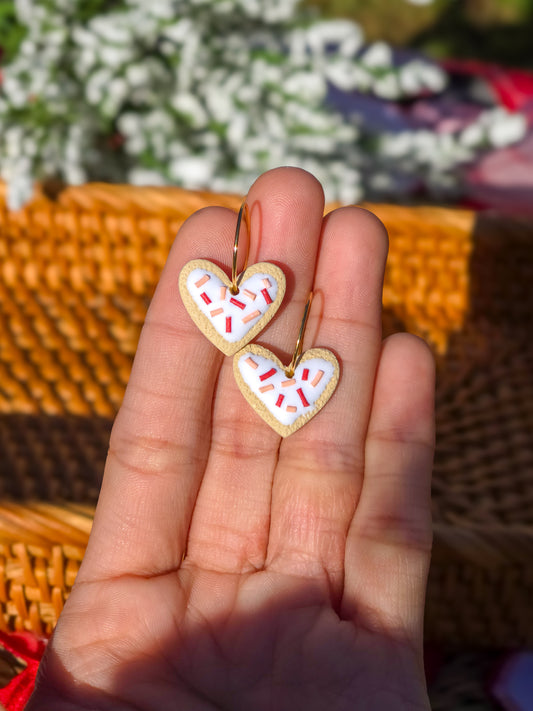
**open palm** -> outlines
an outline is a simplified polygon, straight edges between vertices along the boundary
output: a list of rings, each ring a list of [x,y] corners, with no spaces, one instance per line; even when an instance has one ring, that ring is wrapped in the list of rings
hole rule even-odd
[[[429,487],[433,447],[433,362],[426,345],[406,333],[381,341],[381,288],[387,249],[386,233],[377,219],[363,209],[342,207],[323,218],[323,194],[315,178],[297,169],[279,169],[262,175],[248,194],[251,219],[251,260],[278,263],[287,276],[287,294],[279,313],[257,340],[289,363],[308,292],[316,292],[304,347],[325,346],[337,355],[342,373],[336,393],[315,419],[283,441],[247,404],[234,381],[232,362],[213,347],[189,319],[178,293],[178,275],[186,261],[204,257],[229,270],[236,214],[221,208],[202,209],[185,223],[173,247],[147,315],[127,392],[113,429],[102,490],[84,562],[42,664],[38,684],[28,710],[92,709],[273,711],[368,709],[428,709],[421,654],[424,595],[431,543]]]

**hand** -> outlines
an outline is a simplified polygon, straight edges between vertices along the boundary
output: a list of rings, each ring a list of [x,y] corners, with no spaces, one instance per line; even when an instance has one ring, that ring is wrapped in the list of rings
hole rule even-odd
[[[45,656],[29,711],[88,709],[275,711],[429,709],[423,674],[422,633],[425,587],[432,541],[429,500],[433,445],[433,359],[424,343],[404,333],[381,341],[381,288],[387,249],[386,231],[374,215],[355,207],[340,208],[323,219],[323,193],[314,177],[293,168],[267,172],[254,184],[248,198],[251,214],[251,260],[279,263],[288,278],[283,308],[257,340],[290,362],[308,292],[316,292],[304,347],[321,346],[334,350],[342,367],[338,390],[317,417],[282,442],[249,406],[235,384],[231,362],[209,343],[191,321],[178,294],[178,274],[187,260],[204,257],[229,268],[237,215],[225,208],[206,208],[187,220],[173,246],[146,318],[125,399],[114,425],[101,494],[85,559]]]

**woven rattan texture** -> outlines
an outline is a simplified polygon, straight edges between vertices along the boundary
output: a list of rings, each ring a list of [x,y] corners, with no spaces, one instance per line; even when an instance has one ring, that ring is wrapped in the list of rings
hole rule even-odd
[[[41,196],[24,210],[13,214],[0,207],[0,432],[0,494],[5,502],[0,513],[0,603],[3,607],[2,625],[50,632],[77,570],[87,537],[87,509],[74,517],[72,505],[93,505],[97,497],[112,419],[121,401],[146,308],[173,239],[184,219],[198,208],[213,204],[239,208],[240,197],[187,192],[177,189],[139,189],[118,186],[94,185],[64,190],[54,202]],[[533,226],[490,218],[480,219],[468,211],[374,205],[370,207],[385,223],[390,233],[390,252],[384,288],[384,333],[404,328],[425,337],[432,345],[438,361],[437,415],[438,435],[434,482],[435,552],[429,584],[427,638],[498,645],[533,640],[533,621],[528,611],[533,588],[529,562],[533,553],[533,443],[533,359],[531,339]],[[45,501],[57,504],[44,514]],[[44,531],[48,515],[54,523]],[[58,525],[64,516],[70,527]]]

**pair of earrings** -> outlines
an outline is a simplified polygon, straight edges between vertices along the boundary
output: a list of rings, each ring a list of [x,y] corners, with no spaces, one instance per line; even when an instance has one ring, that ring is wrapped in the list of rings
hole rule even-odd
[[[303,353],[303,339],[312,299],[311,293],[306,305],[294,353],[290,365],[286,366],[269,350],[251,342],[269,323],[279,308],[285,294],[285,277],[281,269],[274,264],[262,262],[249,267],[245,264],[241,273],[237,275],[237,263],[239,236],[243,217],[248,218],[248,208],[245,200],[239,212],[234,242],[231,281],[223,270],[208,260],[199,259],[188,262],[180,272],[179,285],[181,297],[191,318],[208,339],[226,355],[234,355],[233,366],[236,381],[243,395],[256,412],[281,436],[286,437],[304,425],[326,404],[336,388],[339,377],[339,366],[334,354],[324,348],[314,348]]]

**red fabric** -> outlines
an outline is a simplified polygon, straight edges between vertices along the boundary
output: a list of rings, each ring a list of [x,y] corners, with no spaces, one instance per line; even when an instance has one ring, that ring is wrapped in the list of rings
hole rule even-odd
[[[23,633],[5,634],[0,631],[0,646],[25,662],[26,667],[4,687],[0,689],[0,704],[4,705],[6,711],[22,711],[29,699],[33,690],[38,667],[46,645],[42,640],[29,633]]]
[[[443,62],[443,67],[447,72],[477,77],[487,82],[494,93],[500,105],[511,111],[517,111],[524,110],[533,100],[533,73],[526,70],[508,68],[488,63],[472,60],[468,61],[451,59]]]

